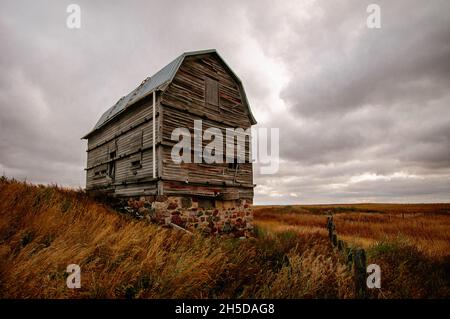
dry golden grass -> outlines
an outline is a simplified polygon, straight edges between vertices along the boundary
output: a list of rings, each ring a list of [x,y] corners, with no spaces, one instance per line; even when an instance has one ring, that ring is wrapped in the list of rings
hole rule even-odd
[[[204,237],[200,234],[190,235],[146,223],[118,213],[86,196],[82,191],[65,190],[55,186],[36,186],[0,178],[0,298],[354,298],[352,273],[340,256],[329,244],[325,227],[325,212],[331,209],[335,212],[339,235],[368,248],[368,260],[382,266],[382,290],[370,293],[372,298],[441,298],[450,296],[450,259],[447,248],[449,236],[447,205],[436,205],[437,213],[429,207],[408,207],[403,215],[401,206],[388,206],[385,212],[374,206],[310,206],[256,207],[255,212],[255,238],[244,240],[226,238]],[[82,288],[73,290],[66,287],[66,266],[73,263],[80,265]]]
[[[365,248],[368,255],[368,263],[375,263],[381,266],[384,285],[380,291],[372,292],[372,297],[385,298],[432,298],[450,297],[450,204],[353,204],[351,205],[312,205],[290,206],[256,206],[254,210],[255,218],[255,224],[269,232],[291,231],[300,234],[316,233],[325,235],[326,216],[333,213],[338,237],[350,245]]]
[[[323,229],[326,222],[326,216],[330,213],[334,213],[337,230],[340,237],[350,243],[367,248],[376,243],[381,241],[401,239],[415,246],[421,251],[432,257],[442,257],[450,254],[450,204],[348,204],[344,205],[315,205],[293,206],[256,206],[255,211],[256,223],[262,226],[275,231],[286,228],[305,232]]]
[[[57,187],[36,186],[0,178],[0,298],[247,298],[264,297],[287,298],[352,298],[353,292],[350,272],[329,245],[324,234],[312,232],[302,234],[284,231],[273,233],[258,229],[256,238],[245,240],[203,237],[199,234],[191,236],[175,230],[166,229],[119,214],[106,206],[89,198],[81,191],[66,190]],[[73,263],[81,266],[81,289],[67,289],[66,284],[66,266]]]

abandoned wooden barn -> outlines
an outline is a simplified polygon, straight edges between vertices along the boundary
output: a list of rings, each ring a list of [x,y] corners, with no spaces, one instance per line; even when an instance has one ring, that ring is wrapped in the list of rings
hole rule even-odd
[[[242,235],[251,230],[253,191],[254,187],[249,135],[245,139],[245,162],[237,161],[238,151],[234,151],[234,158],[220,163],[194,162],[177,164],[171,157],[172,148],[178,141],[172,139],[172,132],[177,128],[186,128],[194,135],[194,120],[202,120],[202,132],[209,128],[219,128],[225,138],[227,128],[240,128],[246,130],[256,123],[249,106],[242,83],[232,70],[214,49],[184,53],[171,62],[154,75],[144,80],[135,90],[123,97],[102,115],[91,132],[82,138],[87,140],[86,188],[88,192],[102,192],[114,197],[126,199],[128,205],[144,216],[158,222],[171,223],[189,229],[197,228],[210,233],[234,232]],[[211,141],[203,140],[202,145],[206,145]]]

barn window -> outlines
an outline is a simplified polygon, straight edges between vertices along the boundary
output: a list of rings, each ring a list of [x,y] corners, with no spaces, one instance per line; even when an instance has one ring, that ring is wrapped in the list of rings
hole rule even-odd
[[[210,78],[206,78],[205,81],[205,86],[206,98],[205,100],[207,104],[212,104],[210,105],[218,106],[219,104],[219,88],[218,81],[214,80]]]
[[[107,166],[105,165],[99,165],[101,166],[97,166],[94,170],[94,179],[102,178],[106,176],[107,170]]]
[[[131,168],[133,169],[137,169],[141,168],[141,161],[139,160],[135,160],[131,162]]]
[[[115,163],[114,161],[110,163],[109,164],[108,169],[109,173],[108,171],[108,176],[112,178],[113,180],[115,176]]]

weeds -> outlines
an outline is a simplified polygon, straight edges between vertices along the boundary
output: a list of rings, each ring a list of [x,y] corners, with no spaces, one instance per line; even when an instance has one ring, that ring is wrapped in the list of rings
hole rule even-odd
[[[354,290],[350,271],[329,244],[324,226],[325,214],[310,214],[308,209],[294,207],[283,208],[283,213],[277,215],[275,207],[256,214],[255,238],[244,240],[207,237],[197,233],[193,236],[132,219],[90,198],[82,191],[67,190],[56,186],[37,186],[2,178],[0,185],[0,298],[352,298]],[[390,297],[448,297],[449,258],[431,258],[413,244],[391,243],[389,235],[386,242],[375,243],[377,235],[364,228],[357,232],[371,238],[369,261],[379,263],[382,268],[382,285],[384,295]],[[74,263],[81,266],[81,289],[68,289],[65,282],[67,265]],[[349,215],[350,220],[342,219],[339,228],[352,230],[355,223],[361,226],[368,222],[355,222],[353,215]],[[383,218],[373,223],[378,232],[378,224],[386,224]],[[443,221],[446,216],[440,215],[440,223],[446,225]],[[430,233],[426,233],[425,240],[433,238]],[[339,215],[362,214],[353,212]],[[417,287],[423,281],[425,287]],[[447,238],[441,234],[439,238]]]
[[[450,291],[450,215],[442,213],[450,208],[450,204],[412,205],[378,204],[361,204],[363,205],[341,206],[320,205],[316,206],[294,206],[290,213],[283,209],[282,214],[278,214],[277,207],[255,207],[255,220],[258,227],[258,232],[266,234],[288,230],[302,234],[322,234],[318,225],[326,226],[326,217],[319,212],[339,212],[335,217],[338,235],[352,246],[362,246],[367,249],[368,257],[368,264],[373,263],[378,264],[382,271],[382,290],[370,290],[370,298],[449,298]],[[310,290],[316,290],[315,296],[324,296],[323,292],[314,288],[309,284]],[[267,294],[282,295],[288,291],[277,292],[267,291]],[[309,297],[309,294],[299,292],[296,296]],[[291,268],[285,268],[278,272],[280,276],[285,272]],[[341,276],[334,281],[344,280],[345,276]],[[327,276],[323,275],[322,280],[326,281]],[[298,255],[293,260],[298,263]],[[305,213],[305,207],[311,212]],[[346,273],[342,267],[339,271]],[[342,294],[348,296],[345,290]],[[294,276],[297,280],[300,276]]]

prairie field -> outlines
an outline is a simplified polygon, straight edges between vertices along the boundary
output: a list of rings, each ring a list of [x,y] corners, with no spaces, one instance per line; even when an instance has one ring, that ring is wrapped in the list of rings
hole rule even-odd
[[[450,204],[416,205],[371,204],[357,205],[276,206],[255,206],[255,237],[246,239],[205,236],[201,234],[190,235],[180,231],[158,226],[118,213],[108,206],[89,197],[81,190],[70,190],[54,186],[36,185],[0,178],[0,298],[356,298],[351,267],[330,243],[325,225],[328,213],[334,215],[338,235],[348,243],[366,250],[368,262],[380,265],[382,272],[382,288],[369,292],[369,298],[450,298],[450,292],[450,208]],[[81,268],[81,289],[69,289],[66,285],[66,266],[77,263]]]
[[[254,210],[255,214],[255,225],[273,231],[284,231],[289,230],[302,234],[314,232],[319,232],[325,235],[327,231],[325,227],[327,215],[332,214],[336,223],[338,236],[347,242],[363,248],[368,248],[377,243],[383,241],[387,242],[394,241],[406,243],[413,246],[430,257],[444,257],[450,254],[450,204],[347,204],[345,205],[310,205],[288,206],[256,206]]]

